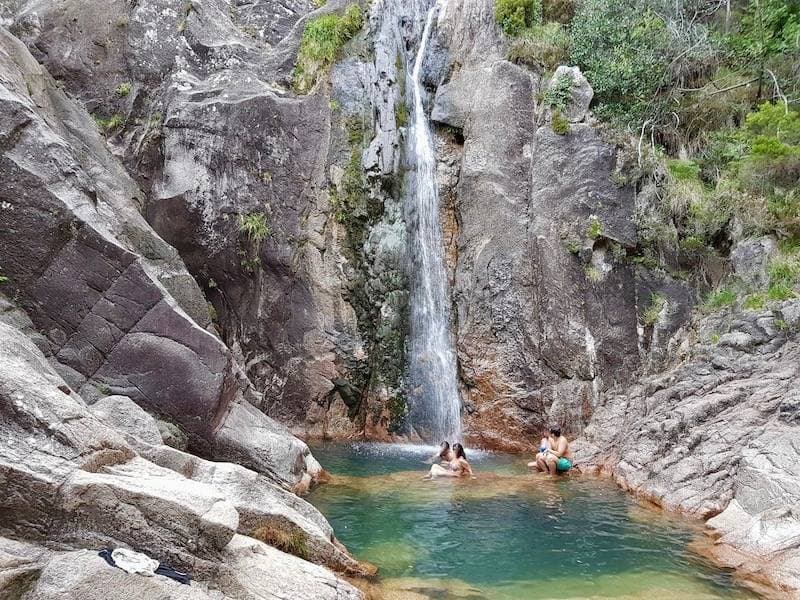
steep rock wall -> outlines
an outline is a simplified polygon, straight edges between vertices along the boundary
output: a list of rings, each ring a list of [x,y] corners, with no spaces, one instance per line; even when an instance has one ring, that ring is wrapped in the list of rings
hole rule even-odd
[[[235,7],[219,0],[197,3],[148,0],[134,4],[112,2],[101,17],[76,0],[56,9],[47,3],[29,2],[19,7],[12,27],[33,53],[105,126],[108,143],[141,187],[143,214],[162,238],[174,246],[214,307],[214,327],[253,383],[247,401],[305,436],[388,438],[408,433],[405,379],[408,296],[403,189],[407,162],[403,155],[408,92],[406,79],[428,3],[387,0],[371,3],[363,30],[345,47],[341,59],[306,96],[291,89],[293,67],[304,26],[319,15],[342,12],[348,3],[338,0],[315,9],[310,2],[256,2]],[[472,443],[514,449],[527,448],[547,420],[559,420],[571,432],[579,432],[589,420],[600,391],[628,378],[648,356],[653,335],[646,330],[641,345],[639,317],[652,292],[667,289],[676,307],[692,304],[692,290],[656,275],[637,273],[625,254],[636,245],[634,189],[613,183],[625,162],[617,147],[603,139],[586,111],[592,90],[582,81],[570,109],[571,131],[565,136],[554,134],[540,96],[550,81],[536,71],[510,63],[489,0],[457,0],[442,5],[423,71],[440,158],[440,182],[448,260],[452,273],[454,343],[458,352],[465,420]],[[242,230],[241,219],[262,214],[270,235],[256,241]]]

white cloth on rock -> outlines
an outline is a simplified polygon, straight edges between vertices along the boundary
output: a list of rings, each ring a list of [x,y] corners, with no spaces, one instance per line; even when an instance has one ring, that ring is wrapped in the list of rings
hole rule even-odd
[[[146,576],[153,576],[160,563],[144,554],[123,548],[118,548],[113,550],[111,554],[116,566],[130,574],[140,574]]]

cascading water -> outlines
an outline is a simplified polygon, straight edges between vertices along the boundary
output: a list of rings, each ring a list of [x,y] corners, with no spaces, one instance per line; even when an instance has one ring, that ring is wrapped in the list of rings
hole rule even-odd
[[[439,213],[439,201],[436,177],[436,161],[430,127],[424,108],[421,75],[423,62],[438,8],[437,1],[428,10],[421,39],[413,65],[410,82],[413,99],[413,120],[407,141],[409,161],[413,163],[410,184],[405,200],[406,221],[408,225],[411,266],[411,294],[410,299],[411,331],[410,336],[411,418],[417,432],[430,441],[450,440],[455,441],[461,439],[460,402],[458,393],[456,361],[449,330],[449,293],[444,261],[442,235]]]

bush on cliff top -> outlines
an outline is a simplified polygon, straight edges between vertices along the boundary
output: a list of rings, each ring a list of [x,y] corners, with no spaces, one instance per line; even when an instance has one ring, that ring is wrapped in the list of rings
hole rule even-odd
[[[361,28],[363,24],[363,16],[360,6],[354,3],[348,6],[343,15],[333,14],[324,15],[311,20],[307,23],[302,38],[295,68],[293,74],[293,87],[297,93],[306,93],[313,87],[320,73],[329,67],[338,58],[342,48]]]
[[[494,5],[494,12],[496,21],[506,35],[515,36],[521,34],[525,29],[541,23],[542,17],[542,5],[540,0],[495,0]]]
[[[556,22],[551,22],[541,25],[535,25],[527,29],[510,41],[506,59],[512,62],[552,70],[567,61],[570,41],[569,34],[564,26]]]

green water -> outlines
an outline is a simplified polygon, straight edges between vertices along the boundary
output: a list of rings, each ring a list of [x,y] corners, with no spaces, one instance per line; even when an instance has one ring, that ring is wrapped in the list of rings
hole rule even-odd
[[[388,598],[488,599],[493,600],[562,598],[752,598],[747,592],[735,586],[730,574],[715,568],[686,546],[701,537],[700,525],[642,508],[609,481],[586,477],[552,479],[528,474],[524,458],[486,453],[469,455],[477,480],[421,481],[427,466],[421,461],[430,452],[407,446],[367,444],[345,445],[328,444],[311,449],[333,478],[333,482],[316,490],[308,499],[326,515],[339,538],[357,558],[376,564]]]

